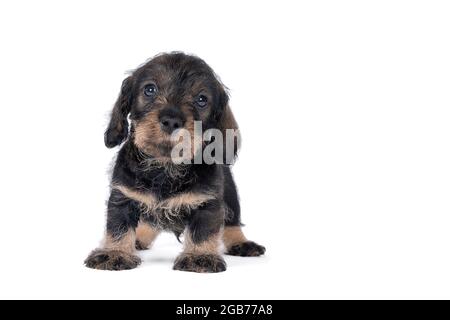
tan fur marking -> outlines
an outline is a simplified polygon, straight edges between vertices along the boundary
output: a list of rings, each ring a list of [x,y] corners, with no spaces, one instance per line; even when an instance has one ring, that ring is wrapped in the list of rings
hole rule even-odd
[[[139,192],[131,189],[127,187],[120,185],[114,185],[113,188],[118,190],[127,197],[143,204],[147,207],[149,208],[153,208],[155,207],[157,203],[157,199],[152,194]]]
[[[158,150],[153,143],[158,144],[162,142],[163,133],[161,131],[159,121],[157,115],[158,114],[155,109],[149,113],[143,120],[138,122],[135,127],[134,140],[134,144],[140,149],[146,152],[153,153],[156,157],[159,153]],[[150,139],[154,139],[152,143],[149,143]]]
[[[148,248],[153,242],[155,238],[159,235],[160,231],[154,228],[147,223],[143,222],[140,221],[137,228],[136,229],[136,238],[143,246]]]
[[[166,210],[177,211],[184,207],[192,208],[196,208],[203,203],[208,201],[214,199],[214,195],[197,193],[187,192],[189,193],[184,193],[167,199],[159,203],[158,207]]]
[[[237,226],[234,227],[226,227],[224,228],[223,237],[223,242],[227,250],[228,249],[229,249],[234,245],[248,241],[247,240],[242,231],[241,227]]]
[[[122,192],[125,196],[129,198],[137,201],[141,203],[147,207],[149,211],[156,210],[168,210],[173,212],[178,211],[183,208],[193,209],[198,207],[203,203],[215,198],[214,195],[205,193],[197,193],[191,192],[185,193],[178,195],[159,201],[156,197],[149,193],[145,193],[136,191],[124,186],[120,185],[114,185],[113,188],[117,189]]]
[[[168,100],[166,96],[160,95],[158,95],[154,102],[153,103],[153,104],[166,105],[168,104]]]
[[[221,232],[217,233],[218,234],[213,235],[207,240],[197,244],[193,242],[191,235],[189,231],[185,231],[184,238],[184,249],[183,254],[219,254]]]
[[[135,248],[136,234],[133,230],[129,230],[118,239],[115,239],[115,238],[108,234],[107,234],[103,245],[104,249],[113,250],[117,250],[132,254],[133,253],[135,252]]]

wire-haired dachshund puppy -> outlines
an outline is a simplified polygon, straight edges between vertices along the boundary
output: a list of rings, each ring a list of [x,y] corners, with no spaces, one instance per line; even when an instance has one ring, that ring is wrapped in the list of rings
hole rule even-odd
[[[141,261],[135,251],[147,249],[162,230],[173,231],[178,237],[183,234],[184,250],[176,259],[173,268],[177,270],[199,272],[220,272],[226,270],[226,264],[220,253],[223,244],[226,254],[240,256],[258,256],[265,253],[264,247],[246,239],[241,229],[240,208],[237,191],[228,163],[173,163],[172,151],[175,143],[171,136],[177,129],[186,129],[195,140],[194,123],[201,123],[202,130],[217,129],[224,133],[229,129],[238,130],[237,125],[228,103],[228,96],[224,87],[209,66],[197,57],[176,52],[158,55],[137,69],[123,81],[120,94],[113,108],[109,125],[105,133],[105,145],[110,148],[123,144],[118,154],[112,175],[111,190],[107,211],[106,235],[101,248],[94,250],[85,261],[86,267],[105,270],[125,270],[137,267]],[[201,148],[193,149],[192,158],[206,147],[211,141],[201,141]],[[236,157],[237,146],[232,153]]]

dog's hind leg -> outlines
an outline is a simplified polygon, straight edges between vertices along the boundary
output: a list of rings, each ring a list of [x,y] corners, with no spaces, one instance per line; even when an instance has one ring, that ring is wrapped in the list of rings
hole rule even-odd
[[[138,226],[136,230],[136,249],[139,250],[145,250],[149,248],[152,244],[157,236],[158,236],[160,232],[161,231],[151,226],[148,222],[144,221],[141,219],[138,224]]]
[[[259,256],[265,254],[265,247],[262,246],[252,241],[247,240],[243,233],[241,226],[242,226],[239,200],[237,190],[229,167],[224,167],[224,180],[225,184],[224,193],[224,200],[226,209],[225,220],[225,226],[223,234],[223,241],[226,250],[225,253],[229,255],[242,256]]]
[[[90,268],[104,270],[126,270],[135,268],[140,264],[141,260],[135,253],[136,234],[135,230],[138,224],[139,218],[139,211],[138,204],[133,200],[126,197],[118,190],[113,190],[108,203],[108,210],[107,219],[106,236],[102,247],[91,252],[91,253],[85,261],[85,265]]]
[[[252,241],[247,240],[240,226],[225,226],[223,234],[223,242],[226,249],[225,253],[229,255],[242,256],[259,256],[264,254],[266,249],[262,246]]]

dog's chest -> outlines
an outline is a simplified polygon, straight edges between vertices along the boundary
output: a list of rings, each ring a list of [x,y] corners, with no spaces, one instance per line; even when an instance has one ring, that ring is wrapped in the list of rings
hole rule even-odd
[[[136,176],[136,180],[134,184],[139,188],[146,190],[159,199],[165,199],[170,197],[175,194],[186,192],[188,190],[196,183],[197,177],[196,173],[191,168],[181,169],[174,169],[157,167],[155,168],[151,167],[147,169],[139,175]]]
[[[214,199],[213,195],[208,193],[192,192],[193,191],[175,194],[168,197],[162,198],[151,192],[143,192],[135,190],[125,186],[118,185],[113,187],[119,190],[122,194],[138,203],[141,210],[142,215],[147,218],[153,223],[165,228],[169,225],[180,223],[191,212],[210,200]]]

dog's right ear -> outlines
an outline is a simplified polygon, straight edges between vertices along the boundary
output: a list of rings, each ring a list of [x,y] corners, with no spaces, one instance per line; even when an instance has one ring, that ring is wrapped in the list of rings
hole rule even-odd
[[[123,81],[121,88],[121,91],[112,111],[109,125],[104,135],[104,139],[106,147],[111,148],[121,144],[128,136],[128,120],[127,118],[131,108],[132,102],[132,77],[130,76]]]

